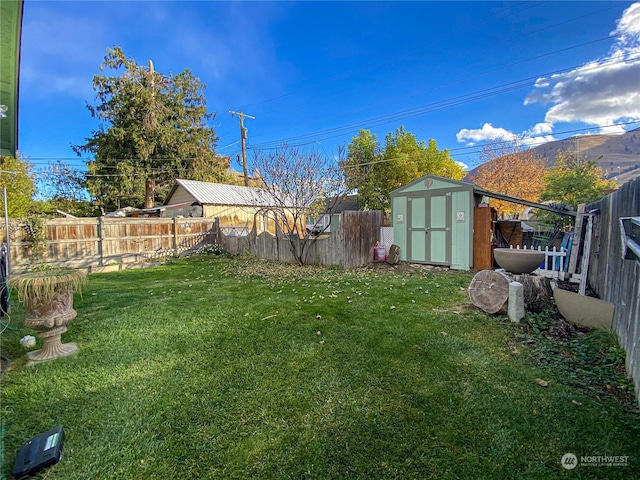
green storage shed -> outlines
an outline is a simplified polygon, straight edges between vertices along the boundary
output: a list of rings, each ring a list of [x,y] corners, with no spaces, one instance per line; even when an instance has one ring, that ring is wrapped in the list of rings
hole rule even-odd
[[[400,247],[400,260],[415,263],[447,266],[453,269],[468,270],[474,267],[474,242],[479,259],[488,254],[490,258],[492,223],[486,209],[476,208],[494,198],[532,207],[563,215],[576,216],[576,212],[569,209],[536,203],[486,190],[474,184],[431,175],[427,175],[391,192],[392,221],[394,236],[394,243]],[[475,223],[476,232],[474,236],[474,216],[477,212],[479,221]]]
[[[427,175],[391,192],[392,220],[394,235],[394,243],[400,247],[400,260],[415,263],[448,266],[453,269],[469,270],[473,264],[473,209],[476,204],[474,192],[475,185],[433,175]]]

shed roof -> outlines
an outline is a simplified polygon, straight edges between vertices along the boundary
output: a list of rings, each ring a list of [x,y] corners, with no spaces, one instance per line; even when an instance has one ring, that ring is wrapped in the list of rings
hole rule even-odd
[[[487,190],[467,181],[459,181],[430,174],[428,174],[413,181],[408,184],[397,189],[391,192],[391,196],[401,195],[407,188],[420,184],[426,184],[427,180],[435,181],[449,185],[453,188],[466,188],[473,190],[474,194],[514,203],[552,212],[561,215],[576,216],[576,211],[563,206],[556,206],[538,203],[494,192]]]
[[[267,191],[258,188],[197,181],[181,179],[176,179],[174,185],[169,193],[165,202],[169,201],[176,189],[180,186],[184,188],[195,200],[201,204],[206,204],[244,206],[273,206],[278,205]]]
[[[476,187],[473,183],[466,181],[460,181],[432,174],[427,174],[404,185],[390,192],[391,197],[392,196],[402,195],[407,190],[419,185],[425,187],[428,181],[435,182],[437,186],[434,185],[434,188],[443,188],[445,184],[449,188],[453,187],[464,188],[471,190]],[[432,183],[428,183],[427,189],[429,189]]]

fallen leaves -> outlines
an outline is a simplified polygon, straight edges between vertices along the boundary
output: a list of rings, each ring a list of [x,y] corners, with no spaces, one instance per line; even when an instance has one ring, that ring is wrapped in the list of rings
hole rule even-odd
[[[541,386],[543,387],[547,387],[548,386],[548,382],[542,379],[538,378],[536,378],[535,381],[537,383]]]

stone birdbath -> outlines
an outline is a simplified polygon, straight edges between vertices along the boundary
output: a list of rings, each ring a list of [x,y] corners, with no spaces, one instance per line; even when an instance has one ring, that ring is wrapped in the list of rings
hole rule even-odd
[[[524,249],[502,248],[494,248],[494,257],[499,266],[509,272],[517,274],[529,274],[536,270],[545,260],[545,253],[541,251]]]
[[[86,281],[86,275],[83,271],[68,269],[54,269],[33,272],[9,278],[9,286],[17,291],[18,298],[24,303],[27,314],[24,322],[25,326],[39,332],[35,335],[44,341],[42,349],[27,353],[29,360],[27,365],[47,361],[77,353],[79,349],[75,343],[62,344],[61,335],[67,331],[66,325],[76,317],[77,313],[73,308],[73,296],[74,290],[78,290]]]

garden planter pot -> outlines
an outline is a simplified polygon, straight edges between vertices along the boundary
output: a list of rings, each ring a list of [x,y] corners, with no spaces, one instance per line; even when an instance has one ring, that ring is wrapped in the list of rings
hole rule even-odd
[[[76,317],[77,313],[73,308],[73,293],[85,280],[84,273],[72,270],[46,272],[35,272],[15,277],[10,280],[10,285],[18,290],[18,296],[23,301],[27,314],[24,322],[26,327],[33,329],[38,332],[36,336],[44,341],[42,349],[28,353],[29,364],[47,361],[77,353],[79,349],[75,343],[62,344],[61,335],[67,331],[66,325]]]
[[[611,329],[615,310],[615,305],[607,301],[556,288],[554,291],[554,297],[559,312],[566,320],[574,324],[591,328],[600,328]]]
[[[545,260],[545,253],[540,251],[532,250],[515,249],[507,248],[496,248],[494,251],[494,257],[499,266],[509,272],[517,274],[529,274],[536,270]]]

